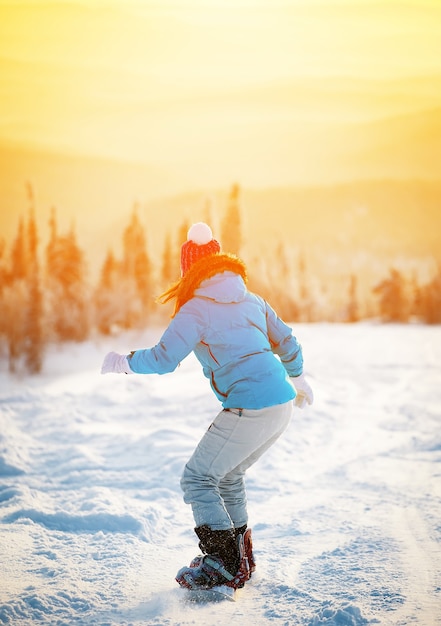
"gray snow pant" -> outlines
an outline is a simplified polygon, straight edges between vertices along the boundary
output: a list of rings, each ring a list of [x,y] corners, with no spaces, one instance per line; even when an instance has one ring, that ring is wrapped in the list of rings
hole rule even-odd
[[[244,480],[245,473],[279,437],[287,427],[291,418],[293,403],[289,402],[257,410],[241,409],[226,409],[221,411],[204,435],[184,469],[181,482],[185,503],[191,504],[196,527],[206,525],[215,530],[225,530],[246,525],[248,521],[246,496]]]

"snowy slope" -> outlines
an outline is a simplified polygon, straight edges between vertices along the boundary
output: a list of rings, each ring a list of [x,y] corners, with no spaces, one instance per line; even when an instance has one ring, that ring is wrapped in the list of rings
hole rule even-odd
[[[3,363],[0,380],[0,624],[147,625],[317,625],[369,624],[434,626],[441,623],[441,327],[324,324],[295,326],[295,333],[303,345],[308,376],[317,397],[314,406],[297,412],[286,434],[248,474],[249,508],[258,569],[235,603],[196,605],[185,603],[185,592],[174,583],[175,572],[198,552],[190,509],[182,500],[178,482],[185,462],[219,408],[194,358],[188,358],[175,373],[167,376],[100,376],[102,356],[110,349],[124,351],[149,345],[159,337],[158,331],[54,349],[48,356],[44,373],[37,378],[10,378]]]

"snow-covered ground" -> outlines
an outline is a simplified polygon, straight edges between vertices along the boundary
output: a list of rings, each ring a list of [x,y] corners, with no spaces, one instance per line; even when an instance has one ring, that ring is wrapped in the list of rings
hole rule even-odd
[[[316,395],[315,405],[303,411],[297,410],[287,433],[248,474],[249,509],[258,568],[252,580],[239,593],[237,603],[190,605],[174,580],[175,572],[198,552],[190,509],[182,500],[178,481],[186,460],[219,408],[196,361],[190,356],[174,374],[161,377],[99,375],[102,358],[110,348],[123,352],[150,345],[159,337],[159,330],[54,349],[48,354],[43,374],[35,378],[11,379],[2,363],[0,377],[0,624],[18,625],[36,623],[67,625],[240,625],[410,625],[435,626],[441,622],[441,327],[359,324],[350,326],[321,324],[295,326],[295,333],[303,345],[307,373]]]

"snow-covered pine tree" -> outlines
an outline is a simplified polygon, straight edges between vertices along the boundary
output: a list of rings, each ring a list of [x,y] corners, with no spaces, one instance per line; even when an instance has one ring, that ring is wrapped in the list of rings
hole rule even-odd
[[[38,239],[37,228],[35,220],[34,199],[33,189],[29,183],[28,188],[28,196],[30,204],[30,211],[27,232],[28,259],[27,272],[27,302],[25,320],[25,340],[24,347],[25,365],[28,372],[34,374],[40,372],[43,364],[43,356],[45,340],[43,334],[43,299],[40,276],[38,253]]]
[[[49,242],[46,248],[46,284],[48,308],[48,324],[53,338],[62,341],[68,340],[81,341],[87,338],[90,330],[90,316],[89,297],[86,276],[86,265],[84,253],[77,243],[75,231],[73,225],[67,234],[59,235],[57,226],[56,212],[54,208],[51,213]]]
[[[223,251],[235,254],[240,256],[241,249],[243,244],[242,231],[242,222],[240,210],[240,203],[239,199],[240,193],[240,186],[237,184],[233,184],[229,196],[226,211],[221,223],[221,245]]]
[[[95,313],[95,323],[100,333],[107,335],[111,334],[115,328],[122,327],[125,314],[124,311],[124,305],[121,306],[120,302],[116,295],[117,290],[121,273],[120,264],[115,258],[112,250],[108,250],[106,257],[102,266],[99,281],[94,295]]]
[[[25,313],[27,305],[27,291],[26,278],[27,256],[24,225],[21,217],[18,224],[17,233],[11,247],[9,259],[5,251],[3,256],[2,285],[0,293],[2,314],[0,331],[5,339],[9,370],[12,374],[17,370],[20,357],[23,353],[25,337]]]
[[[162,255],[161,274],[161,282],[164,288],[168,285],[172,283],[178,276],[178,269],[174,265],[174,258],[172,245],[170,232],[167,232],[165,237],[163,251]]]
[[[383,321],[390,322],[403,322],[408,321],[409,315],[409,302],[406,296],[406,286],[404,277],[401,272],[394,268],[390,268],[389,276],[383,280],[373,288],[373,293],[377,295],[379,299],[379,312]]]
[[[188,220],[184,220],[178,228],[177,233],[177,244],[174,248],[173,261],[173,269],[174,279],[177,280],[180,276],[180,264],[181,246],[187,239],[187,234],[190,227]],[[163,286],[167,288],[167,285]]]
[[[137,206],[135,205],[128,225],[123,233],[123,255],[120,280],[126,302],[124,326],[130,328],[146,324],[146,316],[151,309],[154,301],[153,292],[153,278],[152,267],[148,253],[145,232],[138,216]]]
[[[358,283],[356,274],[351,274],[350,278],[348,294],[347,312],[346,321],[352,323],[359,321],[359,308],[357,294],[357,287]]]

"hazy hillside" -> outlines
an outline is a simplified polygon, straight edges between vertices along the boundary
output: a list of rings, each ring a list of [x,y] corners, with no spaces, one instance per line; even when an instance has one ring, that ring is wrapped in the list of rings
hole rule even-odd
[[[401,115],[354,127],[352,139],[348,141],[348,155],[351,163],[356,163],[360,170],[370,172],[371,177],[406,178],[420,177],[426,179],[437,179],[440,175],[441,151],[441,107],[429,110]]]
[[[241,202],[245,242],[248,254],[255,254],[263,244],[268,252],[281,241],[305,249],[331,250],[335,253],[350,253],[356,249],[365,249],[375,254],[439,255],[441,248],[441,179],[434,178],[441,157],[435,158],[441,144],[440,126],[431,138],[422,116],[412,116],[413,124],[407,124],[407,134],[400,131],[402,124],[390,125],[389,153],[386,148],[383,157],[386,162],[394,163],[387,157],[399,147],[407,160],[420,158],[421,164],[431,155],[426,180],[415,178],[389,179],[387,166],[378,168],[381,178],[325,185],[261,189],[242,188]],[[216,231],[225,212],[228,191],[233,181],[225,181],[225,188],[188,191],[188,183],[158,168],[94,159],[27,151],[3,147],[0,151],[0,236],[8,241],[14,236],[19,216],[25,214],[27,207],[25,181],[31,181],[35,192],[41,242],[45,242],[48,233],[47,225],[52,205],[57,208],[61,228],[65,230],[74,222],[80,243],[86,250],[92,266],[100,264],[108,247],[112,246],[118,252],[122,231],[135,202],[139,203],[139,214],[146,227],[148,243],[156,256],[161,253],[165,234],[169,230],[174,234],[183,222],[210,218]],[[411,134],[415,137],[411,148],[403,150]],[[370,127],[380,129],[384,121]],[[364,159],[369,160],[368,152],[364,152]],[[387,141],[385,131],[381,135]]]
[[[162,170],[158,166],[119,162],[110,160],[54,153],[41,150],[27,150],[0,144],[0,233],[9,238],[15,231],[18,219],[27,209],[25,185],[28,180],[32,183],[35,195],[39,222],[45,226],[49,217],[51,207],[55,207],[62,220],[69,226],[74,221],[81,238],[90,235],[89,244],[104,229],[113,227],[115,216],[118,224],[118,216],[124,219],[135,203],[177,192],[188,185],[187,181]]]
[[[377,253],[399,251],[405,254],[435,254],[441,252],[441,182],[417,181],[372,180],[315,188],[299,188],[261,191],[246,191],[244,195],[249,221],[247,225],[258,241],[270,237],[286,238],[293,243],[323,247],[332,247],[340,251],[356,248],[365,248]]]

